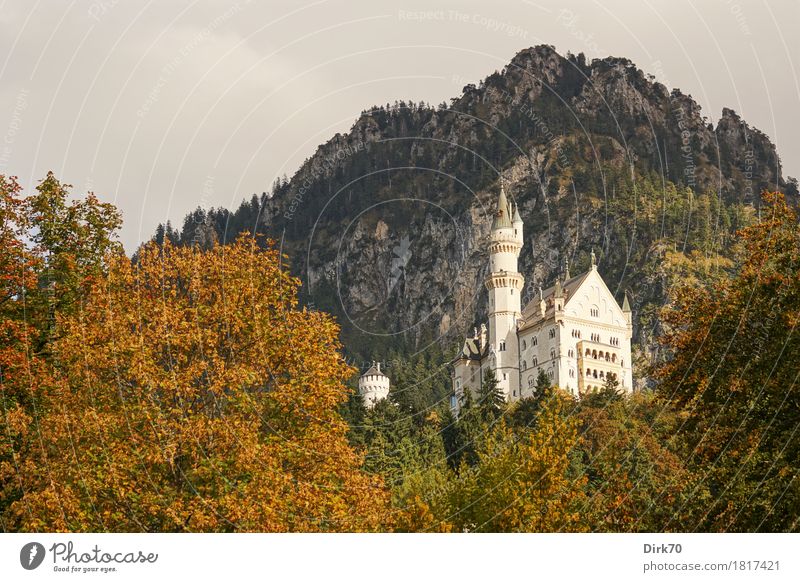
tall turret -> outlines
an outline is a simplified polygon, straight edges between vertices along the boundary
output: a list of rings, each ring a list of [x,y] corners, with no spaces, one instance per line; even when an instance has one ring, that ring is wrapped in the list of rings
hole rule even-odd
[[[523,224],[515,205],[509,204],[502,182],[489,243],[489,274],[485,282],[486,287],[489,292],[489,348],[495,355],[495,364],[497,379],[508,400],[519,398],[519,360],[518,339],[516,333],[516,324],[521,312],[521,295],[524,285],[524,278],[518,271],[518,257],[523,244]]]

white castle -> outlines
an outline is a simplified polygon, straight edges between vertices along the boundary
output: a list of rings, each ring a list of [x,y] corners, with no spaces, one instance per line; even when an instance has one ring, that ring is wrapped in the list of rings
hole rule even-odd
[[[365,405],[369,409],[373,408],[377,402],[388,397],[390,386],[390,379],[381,370],[381,366],[379,362],[373,362],[371,367],[358,379],[358,389]]]
[[[502,185],[489,243],[489,274],[485,281],[489,296],[488,329],[485,324],[464,342],[463,349],[451,365],[452,388],[451,407],[457,412],[466,390],[477,392],[486,370],[493,370],[507,401],[533,396],[539,371],[544,371],[553,383],[577,396],[602,388],[609,377],[616,378],[620,391],[630,393],[633,386],[631,354],[632,318],[627,296],[620,307],[598,272],[593,251],[589,271],[570,278],[568,266],[551,288],[539,289],[538,298],[530,301],[523,310],[520,302],[525,279],[518,271],[518,257],[523,244],[523,224],[516,206],[509,203]]]

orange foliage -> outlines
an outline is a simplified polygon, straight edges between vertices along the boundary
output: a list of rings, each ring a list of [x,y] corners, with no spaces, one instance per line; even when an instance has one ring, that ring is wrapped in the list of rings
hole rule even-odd
[[[202,251],[193,248],[149,245],[141,250],[135,265],[121,253],[108,256],[107,276],[97,278],[81,307],[58,318],[59,336],[53,343],[53,357],[60,375],[47,391],[47,413],[39,419],[37,436],[16,473],[25,495],[11,504],[6,518],[14,529],[80,531],[365,531],[389,528],[388,496],[380,479],[362,472],[360,457],[347,445],[346,428],[336,409],[346,398],[345,379],[354,373],[338,353],[338,328],[329,315],[297,308],[297,281],[282,270],[280,254],[272,248],[261,249],[254,240],[242,237],[235,244]]]

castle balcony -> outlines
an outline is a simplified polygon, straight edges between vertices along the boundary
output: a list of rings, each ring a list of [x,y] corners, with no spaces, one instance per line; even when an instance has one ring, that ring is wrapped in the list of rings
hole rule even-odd
[[[512,288],[522,291],[524,284],[524,277],[519,273],[507,271],[498,271],[490,274],[484,281],[487,289],[502,288]]]
[[[615,376],[622,389],[624,376],[623,369],[622,351],[620,347],[589,340],[583,340],[576,343],[578,374],[578,385],[579,395],[602,389],[610,375]]]

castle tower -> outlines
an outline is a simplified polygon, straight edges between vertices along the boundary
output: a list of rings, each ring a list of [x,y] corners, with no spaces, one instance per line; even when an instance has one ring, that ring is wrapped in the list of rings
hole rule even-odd
[[[489,349],[493,356],[493,365],[499,385],[505,394],[507,400],[514,400],[520,397],[519,376],[519,350],[516,330],[521,311],[521,295],[524,284],[524,278],[518,271],[518,257],[523,244],[523,224],[516,207],[509,204],[502,183],[489,243],[489,274],[484,283],[489,293]]]
[[[366,407],[370,409],[374,407],[376,403],[388,397],[390,385],[390,379],[380,369],[380,363],[373,362],[372,366],[358,379],[358,389]]]

